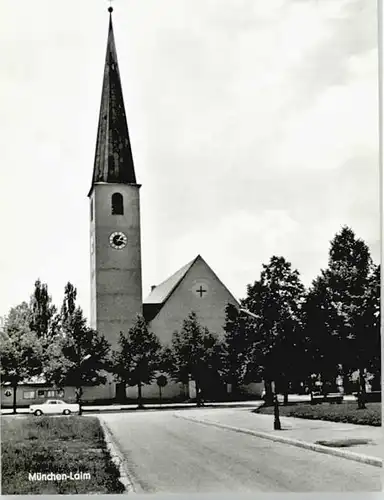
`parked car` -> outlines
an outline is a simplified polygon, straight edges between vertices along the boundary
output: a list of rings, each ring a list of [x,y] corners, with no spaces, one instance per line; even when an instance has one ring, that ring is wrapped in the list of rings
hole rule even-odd
[[[68,403],[62,400],[52,399],[48,400],[41,404],[30,405],[29,409],[30,413],[35,414],[33,415],[39,416],[43,414],[60,414],[69,415],[72,413],[79,413],[79,405],[75,403],[74,404]]]

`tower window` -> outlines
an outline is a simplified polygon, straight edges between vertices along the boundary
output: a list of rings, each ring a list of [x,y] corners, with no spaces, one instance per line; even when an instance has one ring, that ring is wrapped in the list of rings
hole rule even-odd
[[[123,197],[120,193],[114,193],[112,196],[112,214],[115,215],[122,215],[124,214]]]
[[[92,198],[90,205],[90,220],[93,221],[93,200]]]

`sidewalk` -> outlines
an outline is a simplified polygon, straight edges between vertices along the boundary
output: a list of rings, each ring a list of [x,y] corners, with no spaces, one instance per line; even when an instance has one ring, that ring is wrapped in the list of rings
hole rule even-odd
[[[121,405],[118,404],[104,405],[83,405],[82,408],[83,413],[104,412],[136,411],[139,411],[137,403],[133,404]],[[260,400],[247,400],[249,401],[227,402],[210,402],[205,404],[205,407],[214,409],[219,408],[242,408],[255,409],[264,403]],[[180,403],[148,404],[150,403],[144,405],[146,410],[175,410],[184,409],[188,410],[197,409],[196,403]],[[17,408],[17,414],[29,414],[29,408]],[[12,415],[12,409],[1,409],[1,415]]]
[[[376,458],[383,459],[384,455],[384,444],[382,427],[367,426],[297,418],[291,417],[280,417],[282,431],[273,430],[274,416],[254,413],[250,409],[224,410],[217,412],[207,409],[202,409],[198,413],[185,411],[179,413],[180,416],[209,423],[233,427],[238,429],[263,433],[313,444],[319,444],[318,441],[332,442],[350,440],[357,440],[366,441],[366,444],[357,444],[346,447],[335,446],[332,448]]]

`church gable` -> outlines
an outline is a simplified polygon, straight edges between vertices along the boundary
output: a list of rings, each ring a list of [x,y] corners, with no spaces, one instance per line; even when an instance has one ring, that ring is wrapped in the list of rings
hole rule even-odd
[[[177,282],[173,281],[173,289],[168,291],[168,296],[164,298],[163,302],[155,304],[150,302],[150,298],[154,299],[156,288],[144,302],[144,314],[152,329],[164,344],[170,342],[173,332],[180,329],[184,320],[191,311],[195,311],[201,324],[207,327],[211,332],[222,336],[225,319],[225,308],[228,302],[238,306],[238,302],[204,260],[199,255],[194,261],[183,268],[184,272],[179,274]],[[162,295],[157,293],[158,301]]]

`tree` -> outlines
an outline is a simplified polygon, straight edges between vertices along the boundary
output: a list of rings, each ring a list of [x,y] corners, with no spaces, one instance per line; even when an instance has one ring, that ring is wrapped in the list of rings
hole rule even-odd
[[[54,304],[52,304],[52,299],[48,292],[48,286],[38,279],[35,283],[35,288],[30,300],[30,306],[31,314],[30,327],[32,331],[34,331],[39,338],[43,339],[44,343],[48,343],[55,334],[57,330],[59,317],[57,314],[57,310]]]
[[[113,353],[113,364],[116,377],[120,382],[133,386],[138,385],[138,407],[142,409],[142,388],[143,384],[149,384],[153,382],[160,366],[160,359],[162,347],[156,335],[148,329],[148,325],[142,316],[138,315],[133,325],[126,334],[121,332],[119,342],[120,350]]]
[[[340,352],[341,348],[338,332],[337,312],[333,305],[330,297],[328,281],[324,271],[314,280],[306,296],[305,302],[303,306],[303,318],[305,335],[306,353],[304,360],[307,376],[316,375],[320,375],[324,392],[334,388],[336,378],[339,373],[339,367],[341,360]]]
[[[160,404],[161,404],[162,398],[162,388],[163,388],[167,385],[168,381],[166,376],[165,375],[161,375],[157,377],[156,382],[159,389]]]
[[[222,347],[216,336],[210,333],[208,329],[201,326],[198,321],[197,316],[195,312],[191,312],[183,322],[181,330],[174,332],[168,354],[170,361],[168,368],[170,374],[174,380],[185,384],[189,382],[190,377],[195,381],[197,406],[201,406],[201,402],[202,391],[207,391],[211,377],[218,373],[221,367],[222,353]]]
[[[70,324],[71,320],[74,316],[76,309],[77,290],[69,281],[65,287],[63,301],[60,313],[60,322],[61,326],[65,329],[66,328],[66,324]]]
[[[60,332],[48,348],[48,360],[44,371],[47,382],[52,383],[59,387],[72,386],[76,387],[76,398],[81,410],[83,387],[98,385],[106,382],[106,378],[103,372],[108,365],[110,346],[105,337],[93,329],[88,327],[81,308],[76,306],[76,290],[71,283],[66,284],[60,322]]]
[[[371,271],[369,277],[369,285],[367,289],[366,297],[364,322],[367,334],[367,336],[370,340],[368,344],[369,348],[369,352],[366,353],[366,358],[368,359],[367,368],[373,375],[373,384],[374,390],[381,390],[381,336],[380,332],[381,326],[381,306],[380,302],[381,288],[381,282],[380,278],[381,274],[381,265],[372,265]]]
[[[297,270],[292,270],[291,264],[282,257],[273,256],[268,265],[263,265],[260,279],[247,287],[247,297],[242,302],[243,307],[258,316],[257,327],[252,328],[254,337],[252,343],[254,365],[259,365],[266,385],[266,404],[272,404],[272,395],[271,384],[273,380],[284,395],[284,403],[288,402],[289,383],[302,376],[299,358],[303,353],[302,318],[301,311],[305,290]]]
[[[42,346],[39,338],[30,328],[31,311],[25,302],[11,309],[5,322],[5,327],[0,336],[0,345],[1,377],[3,382],[9,382],[13,390],[13,413],[16,413],[16,394],[18,385],[27,379],[41,374],[42,368]]]
[[[351,228],[346,226],[332,239],[329,256],[328,267],[324,274],[329,300],[335,312],[334,329],[338,332],[340,362],[343,367],[345,373],[355,370],[359,370],[360,385],[359,394],[359,407],[365,407],[365,371],[370,363],[370,357],[373,353],[372,345],[377,346],[377,337],[374,326],[375,322],[374,313],[375,307],[371,290],[371,285],[375,288],[374,271],[372,261],[368,247],[363,240],[357,239]]]
[[[361,295],[356,295],[350,298],[349,305],[345,309],[349,319],[346,326],[346,330],[347,336],[344,340],[345,349],[349,349],[349,355],[354,357],[350,362],[350,366],[359,370],[359,395],[358,402],[359,408],[365,408],[366,392],[366,372],[372,372],[375,384],[380,385],[381,365],[380,313],[380,267],[371,264],[367,279],[366,286]]]
[[[249,382],[250,374],[250,353],[253,325],[249,318],[240,313],[237,307],[230,303],[228,303],[225,310],[226,315],[224,329],[225,332],[223,344],[223,369],[225,378],[227,383],[231,384],[232,394],[236,397],[239,393],[239,385]]]

